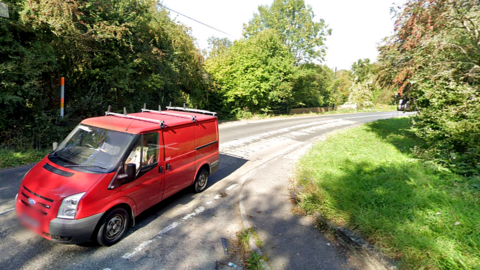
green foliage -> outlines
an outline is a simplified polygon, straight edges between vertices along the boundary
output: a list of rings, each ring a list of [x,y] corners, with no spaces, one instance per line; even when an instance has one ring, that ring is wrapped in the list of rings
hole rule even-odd
[[[253,253],[252,251],[246,261],[246,269],[251,270],[262,270],[264,269],[263,265],[264,263],[263,259],[264,260],[263,256],[255,251]]]
[[[0,149],[0,168],[14,167],[35,162],[37,162],[46,156],[49,152],[49,150],[34,150],[18,151],[14,151],[7,149]]]
[[[207,53],[209,58],[214,58],[221,55],[226,53],[228,50],[233,44],[228,38],[222,38],[210,37],[208,40],[209,48]]]
[[[274,31],[266,30],[247,40],[243,40],[235,41],[228,51],[214,58],[207,59],[206,64],[206,69],[210,74],[217,94],[222,96],[224,100],[224,111],[228,113],[234,114],[245,112],[255,113],[281,109],[292,104],[292,93],[294,77],[295,73],[293,57],[283,45]]]
[[[248,24],[244,24],[243,31],[244,37],[248,38],[257,35],[266,29],[270,29],[274,30],[284,44],[289,50],[295,58],[296,63],[309,62],[313,60],[317,60],[322,61],[326,51],[324,43],[327,36],[331,34],[331,30],[327,28],[324,20],[315,21],[315,15],[310,5],[305,5],[304,0],[275,0],[271,6],[259,6],[258,13],[255,13],[253,18]]]
[[[318,212],[335,224],[352,228],[387,255],[399,262],[400,269],[477,269],[480,264],[480,258],[477,254],[480,247],[480,231],[477,224],[480,219],[480,177],[467,178],[450,172],[447,168],[427,160],[418,159],[415,152],[416,147],[423,147],[424,141],[416,136],[410,129],[411,119],[405,118],[377,121],[361,127],[339,133],[316,145],[300,160],[296,180],[297,185],[301,186],[300,204],[308,213]]]
[[[306,64],[302,64],[295,69],[296,74],[296,78],[294,86],[293,97],[295,107],[312,107],[329,106],[333,104],[335,100],[334,87],[334,72],[325,65]]]
[[[353,81],[358,82],[363,82],[371,80],[373,71],[373,66],[370,62],[370,59],[366,58],[367,59],[360,59],[356,62],[352,64],[351,70],[352,72],[351,74]]]
[[[350,94],[350,90],[353,85],[353,82],[351,78],[352,77],[351,72],[350,70],[341,70],[337,71],[337,77],[334,81],[332,87],[332,88],[334,92],[334,104],[336,105],[340,105],[346,102],[347,101]]]
[[[10,8],[10,19],[0,18],[0,100],[5,112],[0,116],[0,140],[3,146],[18,148],[36,148],[49,147],[52,141],[57,141],[66,135],[69,129],[83,118],[102,114],[109,104],[118,111],[125,107],[129,111],[137,111],[145,102],[150,108],[165,105],[170,101],[177,103],[187,102],[189,106],[208,107],[205,77],[201,55],[195,47],[187,28],[171,20],[167,11],[157,6],[155,1],[85,1],[41,0],[25,1],[7,1]],[[60,79],[63,75],[66,82],[65,99],[66,122],[58,119]]]
[[[378,81],[379,65],[375,63],[370,63],[370,59],[360,59],[352,65],[350,76],[351,76],[352,83],[348,100],[351,104],[357,104],[362,107],[372,107],[376,104],[390,104],[393,100],[393,94],[391,88],[382,89]]]
[[[480,23],[479,2],[474,0],[463,0],[459,1],[445,0],[432,1],[422,0],[409,0],[397,15],[396,32],[381,49],[381,62],[384,70],[381,74],[383,84],[388,82],[406,99],[410,99],[421,112],[414,126],[415,133],[429,143],[425,155],[441,163],[449,164],[451,169],[466,174],[477,174],[480,170],[480,160],[479,129],[480,109],[478,105],[480,98],[479,84],[480,74]]]

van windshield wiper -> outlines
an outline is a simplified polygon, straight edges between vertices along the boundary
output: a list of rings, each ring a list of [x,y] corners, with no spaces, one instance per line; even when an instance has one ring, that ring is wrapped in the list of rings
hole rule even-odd
[[[53,152],[51,155],[54,157],[64,161],[64,162],[71,163],[73,162],[64,157],[60,155],[56,152]],[[68,164],[67,166],[69,166]]]
[[[108,169],[97,165],[83,165],[79,164],[81,165],[64,165],[64,167],[94,167],[102,169]]]

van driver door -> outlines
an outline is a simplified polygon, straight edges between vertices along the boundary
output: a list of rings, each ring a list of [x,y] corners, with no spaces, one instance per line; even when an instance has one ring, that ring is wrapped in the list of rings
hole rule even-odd
[[[126,188],[127,196],[132,198],[135,202],[138,213],[142,212],[160,201],[162,196],[164,187],[163,170],[161,166],[163,159],[163,152],[160,147],[161,133],[157,132],[154,132],[140,135],[138,139],[127,158],[125,162],[125,169],[127,164],[132,163],[136,165],[136,176],[134,180],[123,186]]]

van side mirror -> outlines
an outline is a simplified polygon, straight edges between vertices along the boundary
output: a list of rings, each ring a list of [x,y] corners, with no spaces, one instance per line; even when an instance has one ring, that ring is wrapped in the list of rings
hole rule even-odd
[[[126,173],[128,177],[128,181],[129,179],[130,181],[134,179],[135,178],[136,170],[136,164],[134,163],[131,163],[127,164],[127,166]]]
[[[116,177],[118,178],[116,179],[121,180],[122,183],[126,183],[134,180],[136,175],[136,164],[132,163],[129,163],[128,165],[127,163],[126,174],[121,174]]]

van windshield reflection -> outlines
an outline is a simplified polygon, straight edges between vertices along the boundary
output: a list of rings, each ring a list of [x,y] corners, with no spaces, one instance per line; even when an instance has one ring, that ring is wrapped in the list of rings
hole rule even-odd
[[[95,172],[104,173],[113,171],[119,163],[129,145],[133,139],[134,135],[91,126],[83,125],[79,124],[49,157],[51,161],[64,167],[80,170],[85,170]]]

